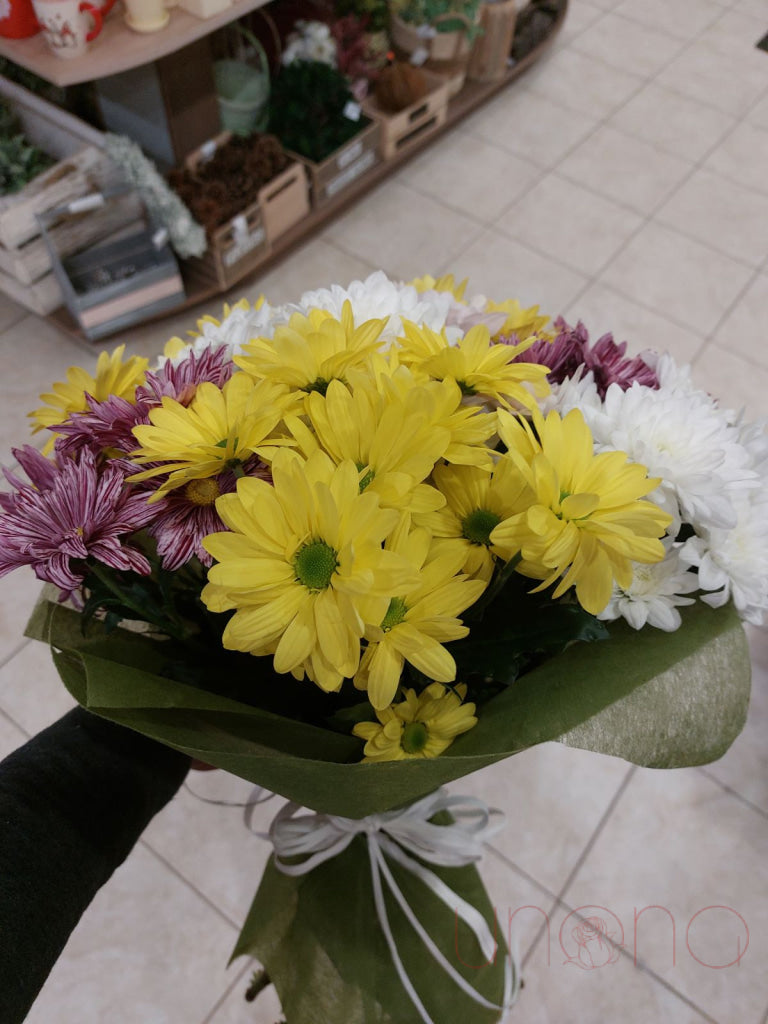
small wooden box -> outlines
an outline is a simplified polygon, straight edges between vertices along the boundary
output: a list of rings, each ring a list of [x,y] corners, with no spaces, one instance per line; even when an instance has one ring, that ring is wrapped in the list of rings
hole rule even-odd
[[[406,149],[411,143],[428,135],[443,124],[446,117],[449,98],[449,84],[445,77],[423,70],[429,90],[425,97],[397,113],[390,113],[381,109],[374,95],[369,96],[363,103],[363,109],[366,115],[378,121],[381,126],[381,152],[386,161]]]
[[[310,210],[309,189],[306,170],[303,164],[294,161],[289,167],[260,190],[258,194],[258,200],[268,240],[271,243],[284,234],[294,225],[308,215]]]
[[[208,249],[202,257],[186,261],[196,279],[224,290],[229,288],[260,265],[269,256],[271,249],[264,224],[260,203],[256,201],[224,225],[218,228],[208,242]]]
[[[320,163],[316,163],[298,154],[288,151],[291,156],[306,167],[310,178],[313,206],[317,208],[325,205],[342,192],[381,160],[380,149],[381,127],[378,121],[372,119],[358,134]]]

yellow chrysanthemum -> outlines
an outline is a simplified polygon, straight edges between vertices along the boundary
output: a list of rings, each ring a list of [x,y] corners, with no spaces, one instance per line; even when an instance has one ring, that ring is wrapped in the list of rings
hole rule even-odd
[[[337,379],[344,380],[349,368],[363,365],[368,357],[382,344],[379,339],[386,323],[384,319],[368,320],[356,328],[351,304],[347,300],[343,307],[341,321],[322,310],[312,310],[308,316],[297,313],[292,315],[287,325],[276,327],[273,339],[255,338],[243,347],[242,355],[235,357],[235,363],[248,374],[257,380],[266,378],[287,385],[291,390],[325,393],[331,380]]]
[[[390,374],[381,373],[376,376],[376,386],[385,396],[399,394],[404,402],[416,386],[422,387],[422,409],[432,426],[447,429],[450,433],[450,443],[441,456],[448,462],[492,468],[493,458],[487,444],[495,436],[497,429],[496,412],[488,413],[478,404],[464,402],[460,386],[451,378],[439,381],[431,381],[428,375],[413,367],[398,366]],[[353,372],[350,377],[356,387],[358,378]]]
[[[378,723],[368,722],[355,724],[352,733],[366,741],[363,761],[367,763],[409,759],[437,757],[445,751],[457,736],[468,731],[477,724],[475,703],[462,703],[466,695],[466,686],[461,683],[450,689],[438,683],[433,683],[417,696],[414,690],[407,689],[402,702],[377,712]]]
[[[359,473],[351,460],[336,467],[328,456],[318,451],[305,462],[295,452],[285,449],[277,451],[272,462],[273,485],[252,477],[239,479],[236,494],[224,494],[215,505],[229,532],[209,535],[202,545],[218,561],[209,572],[209,581],[201,596],[210,611],[236,610],[223,632],[224,647],[257,655],[274,654],[274,670],[301,678],[306,674],[326,691],[336,690],[358,670],[364,623],[359,610],[362,600],[407,591],[417,583],[415,572],[405,558],[381,546],[398,521],[397,511],[381,509],[374,493],[359,493]]]
[[[527,339],[536,340],[531,336],[546,337],[541,331],[549,321],[549,317],[545,315],[539,315],[539,306],[535,305],[524,309],[517,299],[513,299],[498,303],[491,300],[487,302],[485,307],[487,312],[502,312],[508,314],[507,319],[498,334],[507,335],[514,333],[521,342]]]
[[[409,282],[411,286],[415,287],[417,291],[422,292],[428,291],[449,292],[459,301],[463,300],[467,284],[467,278],[457,285],[453,274],[447,274],[437,278],[430,275],[425,275]]]
[[[430,533],[424,529],[410,529],[410,515],[404,514],[386,546],[404,557],[419,573],[418,585],[404,595],[394,591],[385,609],[377,602],[362,602],[361,613],[368,624],[365,634],[368,644],[354,681],[358,688],[367,689],[370,702],[377,710],[387,707],[395,696],[406,660],[429,678],[441,682],[449,682],[455,679],[456,663],[443,644],[467,636],[469,631],[457,616],[476,601],[486,588],[486,581],[472,580],[460,573],[464,557],[463,551],[454,549],[432,556]]]
[[[544,398],[549,392],[546,367],[522,362],[514,362],[515,357],[529,345],[526,341],[518,345],[492,344],[489,329],[483,325],[474,326],[455,345],[450,342],[445,332],[438,333],[425,326],[418,326],[406,320],[404,327],[405,336],[401,341],[400,362],[416,367],[437,379],[453,379],[458,383],[464,395],[485,397],[508,409],[511,401],[525,408],[535,406],[535,396]]]
[[[125,345],[120,345],[111,354],[100,352],[94,376],[78,366],[67,369],[66,382],[57,382],[52,385],[52,392],[40,395],[40,399],[47,405],[28,414],[34,423],[33,433],[61,423],[73,412],[83,412],[88,409],[86,394],[99,402],[104,402],[111,394],[134,403],[136,388],[144,382],[148,361],[145,357],[132,356],[123,362]],[[45,446],[44,452],[50,452],[54,443],[55,434]]]
[[[163,397],[162,405],[149,411],[151,425],[139,425],[132,430],[140,445],[130,456],[139,465],[152,463],[152,467],[128,478],[137,481],[164,474],[170,474],[149,500],[156,501],[168,492],[189,482],[217,475],[225,469],[234,469],[255,455],[268,456],[276,446],[292,443],[291,439],[273,433],[292,401],[284,386],[267,382],[256,384],[246,374],[236,373],[221,389],[209,381],[199,385],[190,404],[186,407],[170,397]]]
[[[433,482],[446,499],[446,508],[418,517],[418,524],[426,527],[435,539],[435,551],[452,548],[463,551],[462,571],[481,580],[490,581],[496,561],[491,551],[490,534],[499,523],[526,508],[530,499],[527,484],[509,459],[501,459],[490,473],[472,466],[438,466],[433,473]]]
[[[577,600],[588,611],[596,615],[607,606],[615,580],[624,590],[632,583],[632,561],[650,564],[661,561],[665,554],[661,539],[672,518],[653,503],[642,499],[660,483],[659,478],[648,478],[645,466],[629,462],[626,453],[618,451],[594,454],[592,435],[579,410],[572,410],[563,420],[554,410],[545,418],[535,409],[533,419],[534,430],[522,417],[517,419],[503,412],[499,412],[499,432],[508,450],[508,455],[529,490],[530,504],[527,510],[507,518],[491,532],[492,551],[506,559],[521,556],[518,571],[532,578],[543,580],[540,590],[560,580],[552,596],[556,598],[575,585]]]

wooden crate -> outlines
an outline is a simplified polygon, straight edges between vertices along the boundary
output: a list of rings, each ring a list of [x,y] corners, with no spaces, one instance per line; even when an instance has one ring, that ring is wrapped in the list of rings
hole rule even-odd
[[[11,276],[0,270],[0,291],[16,302],[38,315],[45,316],[62,306],[64,302],[61,288],[52,270],[30,285],[22,286]]]
[[[304,165],[295,161],[283,172],[277,176],[258,192],[258,202],[260,207],[268,241],[272,243],[309,214],[310,208],[308,179]]]
[[[208,249],[203,256],[186,261],[192,277],[203,284],[226,290],[252,271],[269,257],[271,249],[264,224],[260,204],[256,201],[227,223],[216,230],[208,240]]]
[[[381,126],[381,151],[385,160],[390,159],[407,148],[409,144],[421,139],[442,125],[446,119],[449,96],[449,83],[443,76],[427,71],[423,71],[429,90],[425,97],[397,113],[390,113],[381,109],[374,95],[369,96],[363,103],[363,109],[366,115],[378,121]]]
[[[71,157],[59,162],[29,183],[18,193],[0,198],[0,244],[7,248],[17,248],[40,234],[36,218],[38,214],[52,208],[64,205],[71,200],[85,195],[99,187],[104,165],[107,159],[103,152],[93,147],[87,147]]]
[[[51,229],[50,234],[59,252],[64,256],[116,229],[125,221],[134,218],[138,212],[136,196],[128,194],[113,206],[100,210],[92,210]],[[38,236],[19,248],[8,249],[0,245],[0,270],[13,277],[22,284],[29,285],[38,280],[52,269],[51,254],[42,237]]]
[[[379,121],[373,120],[351,140],[320,163],[316,163],[298,154],[288,151],[290,156],[303,164],[307,169],[311,181],[312,203],[315,208],[326,205],[381,160],[380,147],[381,127]]]

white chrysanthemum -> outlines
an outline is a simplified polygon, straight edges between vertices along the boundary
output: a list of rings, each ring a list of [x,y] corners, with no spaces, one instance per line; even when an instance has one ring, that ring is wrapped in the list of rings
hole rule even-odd
[[[266,300],[262,299],[259,305],[252,306],[243,299],[230,308],[228,312],[219,323],[214,318],[204,318],[197,322],[199,336],[192,342],[196,350],[212,346],[227,345],[232,355],[240,354],[243,346],[251,339],[260,336],[272,336],[273,330],[272,323],[275,311]]]
[[[580,366],[572,378],[567,377],[560,383],[551,383],[551,393],[540,401],[540,406],[545,414],[552,410],[556,411],[563,417],[573,409],[577,408],[583,412],[586,418],[588,409],[602,410],[602,403],[591,371],[584,373],[584,367]]]
[[[666,543],[667,553],[662,562],[650,565],[635,563],[632,583],[627,590],[616,587],[610,602],[597,618],[608,622],[622,617],[635,629],[642,629],[646,624],[668,632],[674,631],[680,627],[681,619],[677,607],[695,603],[693,599],[684,595],[690,594],[699,589],[699,584],[695,573],[689,571],[687,563],[681,562],[679,549],[669,539]]]
[[[324,309],[340,320],[345,301],[350,301],[356,327],[369,319],[386,319],[387,323],[381,336],[383,340],[391,341],[403,335],[402,321],[406,319],[418,325],[425,325],[436,331],[441,330],[446,323],[449,311],[456,302],[449,292],[419,293],[414,286],[394,283],[382,271],[377,271],[363,281],[354,281],[346,288],[336,285],[303,293],[297,305],[287,307],[288,313],[296,311],[306,314],[313,308]]]
[[[742,500],[737,507],[737,523],[731,530],[715,529],[707,531],[701,536],[689,539],[683,546],[680,558],[698,568],[700,590],[711,591],[702,595],[702,600],[714,607],[720,607],[731,599],[742,618],[751,623],[759,625],[768,606],[768,485],[764,485],[758,492]]]
[[[618,449],[626,452],[631,460],[646,465],[650,476],[661,476],[663,483],[650,497],[673,516],[676,528],[681,521],[691,524],[698,533],[707,528],[732,528],[736,521],[735,506],[758,482],[750,454],[740,440],[739,430],[711,397],[697,389],[652,389],[635,383],[625,392],[615,383],[608,388],[602,408],[588,405],[582,409],[599,449]]]

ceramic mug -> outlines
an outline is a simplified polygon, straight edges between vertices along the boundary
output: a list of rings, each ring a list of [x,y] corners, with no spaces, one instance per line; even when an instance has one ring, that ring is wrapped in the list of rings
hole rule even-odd
[[[50,48],[57,56],[68,59],[80,57],[85,54],[90,44],[98,35],[102,28],[102,19],[112,4],[101,4],[87,0],[33,0],[33,7],[47,43]]]

